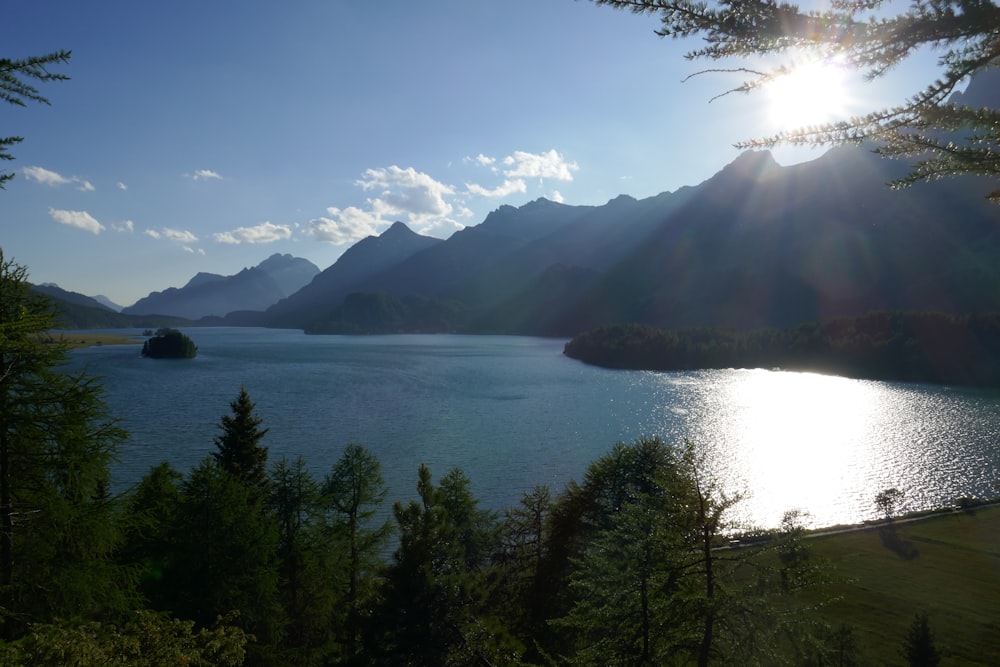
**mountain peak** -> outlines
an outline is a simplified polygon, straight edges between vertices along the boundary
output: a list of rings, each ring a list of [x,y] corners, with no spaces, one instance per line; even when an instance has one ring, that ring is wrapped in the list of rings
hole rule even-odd
[[[521,208],[521,210],[528,210],[539,209],[552,206],[558,206],[558,203],[544,197],[540,197],[525,204]]]
[[[388,236],[415,235],[416,233],[411,230],[407,225],[400,221],[396,221],[387,229],[378,236],[384,238]]]

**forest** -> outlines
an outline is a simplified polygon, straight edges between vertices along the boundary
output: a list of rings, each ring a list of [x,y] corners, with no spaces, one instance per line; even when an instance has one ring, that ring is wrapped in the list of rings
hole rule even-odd
[[[122,494],[112,495],[110,469],[126,436],[102,400],[102,384],[91,375],[64,371],[68,350],[45,335],[58,313],[50,299],[31,291],[23,268],[0,256],[0,663],[7,665],[663,665],[807,665],[862,664],[849,626],[828,627],[816,607],[832,574],[805,542],[801,516],[790,511],[779,530],[749,532],[730,518],[740,498],[712,482],[693,445],[645,438],[615,445],[590,465],[582,479],[556,491],[540,486],[527,491],[516,505],[498,513],[481,508],[468,477],[457,467],[436,478],[425,465],[416,470],[416,499],[388,506],[379,461],[360,444],[347,444],[332,469],[318,476],[302,458],[269,461],[266,422],[242,386],[206,443],[204,460],[186,472],[161,463]],[[923,635],[915,631],[912,648],[921,649]]]
[[[1000,314],[957,315],[931,312],[882,312],[857,317],[807,323],[791,329],[762,329],[751,331],[708,329],[664,330],[638,324],[605,326],[577,336],[565,345],[565,355],[590,364],[621,369],[672,371],[729,368],[772,368],[829,373],[853,378],[979,386],[1000,386]]]

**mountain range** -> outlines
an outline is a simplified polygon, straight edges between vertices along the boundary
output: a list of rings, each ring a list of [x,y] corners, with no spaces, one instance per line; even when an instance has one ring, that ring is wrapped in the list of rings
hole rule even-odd
[[[840,146],[807,163],[780,167],[769,152],[746,152],[703,183],[639,200],[623,194],[601,206],[571,206],[539,198],[520,207],[501,206],[478,225],[465,228],[445,240],[421,236],[398,222],[381,234],[359,241],[323,272],[306,261],[278,255],[233,277],[199,274],[182,288],[155,292],[122,312],[127,315],[173,315],[212,324],[290,327],[321,333],[452,332],[571,336],[604,324],[631,322],[667,328],[728,327],[739,329],[793,326],[803,322],[889,310],[967,313],[1000,311],[1000,210],[983,197],[996,183],[973,177],[942,180],[893,191],[885,185],[907,173],[907,165],[875,156],[869,146]],[[962,99],[1000,108],[994,72],[969,84]]]
[[[307,260],[286,254],[274,254],[256,266],[246,268],[231,277],[208,273],[198,273],[182,288],[169,288],[161,292],[153,292],[120,312],[127,315],[168,315],[194,320],[209,316],[222,316],[232,311],[247,310],[263,310],[307,285],[319,272],[319,268]]]

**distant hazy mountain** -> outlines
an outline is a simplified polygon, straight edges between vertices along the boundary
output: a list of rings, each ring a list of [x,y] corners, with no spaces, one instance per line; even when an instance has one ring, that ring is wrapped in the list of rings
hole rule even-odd
[[[104,295],[96,295],[92,298],[102,305],[113,310],[117,312],[121,311],[123,307],[120,305],[114,302]]]
[[[66,290],[53,283],[46,283],[39,285],[34,285],[32,289],[37,292],[48,296],[59,301],[84,307],[101,309],[113,311],[113,308],[103,303],[96,298],[90,297],[79,293]]]
[[[254,267],[244,269],[234,276],[224,276],[207,273],[198,273],[183,288],[169,288],[161,292],[154,292],[138,301],[133,305],[122,309],[122,313],[128,315],[154,314],[175,316],[194,320],[209,316],[223,316],[233,311],[262,311],[310,282],[319,272],[319,268],[307,260],[286,255],[276,254]]]
[[[159,328],[165,326],[189,326],[195,323],[183,319],[160,316],[131,316],[123,315],[93,298],[65,290],[54,284],[49,283],[30,287],[34,292],[48,296],[54,303],[57,310],[56,327],[62,329],[141,328]]]

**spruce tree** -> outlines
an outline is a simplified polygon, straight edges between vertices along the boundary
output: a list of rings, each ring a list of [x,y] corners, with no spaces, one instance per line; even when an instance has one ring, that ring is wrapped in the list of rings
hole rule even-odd
[[[932,631],[930,627],[928,618],[926,613],[921,613],[916,615],[908,631],[904,641],[902,653],[910,667],[937,667],[940,663],[940,655],[936,648]]]
[[[222,416],[220,424],[221,433],[215,440],[217,451],[211,455],[222,469],[238,478],[246,487],[262,491],[267,487],[267,465],[268,449],[259,444],[269,429],[260,427],[263,421],[256,413],[254,404],[245,388],[241,386],[239,396],[230,403],[231,414]]]

